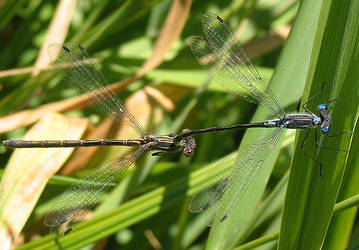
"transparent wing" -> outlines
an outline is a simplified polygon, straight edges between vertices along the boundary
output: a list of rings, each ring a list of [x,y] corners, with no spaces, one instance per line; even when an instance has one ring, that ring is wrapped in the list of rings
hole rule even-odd
[[[195,212],[200,212],[204,211],[206,213],[207,223],[210,226],[214,225],[225,220],[231,213],[241,199],[251,182],[256,175],[263,162],[273,149],[277,143],[284,129],[276,128],[267,135],[261,140],[253,144],[245,146],[243,149],[240,149],[235,162],[228,173],[216,186],[209,187],[193,196],[190,203],[190,211]],[[219,165],[218,168],[223,168],[223,165]]]
[[[66,233],[70,232],[73,228],[73,224],[83,220],[88,211],[92,209],[104,194],[107,188],[115,185],[117,180],[134,162],[141,154],[149,148],[149,144],[142,146],[131,154],[123,158],[117,158],[106,163],[93,171],[87,176],[72,185],[56,199],[52,201],[50,210],[45,217],[44,224],[49,227],[53,228],[57,228],[64,223],[68,223]]]
[[[251,62],[238,41],[227,25],[223,21],[221,18],[214,14],[205,14],[202,19],[202,24],[205,37],[192,37],[190,40],[190,46],[199,63],[205,67],[209,67],[216,82],[229,91],[242,97],[248,101],[252,102],[256,102],[264,105],[274,114],[281,117],[285,114],[278,101],[266,82],[261,77],[255,67]]]
[[[124,104],[120,101],[115,92],[108,87],[109,85],[107,81],[101,72],[99,66],[88,54],[81,46],[73,42],[68,42],[63,45],[59,44],[51,44],[48,48],[48,53],[51,60],[55,65],[58,64],[60,70],[66,82],[77,89],[81,93],[88,93],[86,100],[90,105],[98,104],[94,108],[108,115],[112,115],[117,121],[121,121],[127,123],[135,129],[137,133],[143,137],[146,135],[145,131],[133,116],[126,108]]]

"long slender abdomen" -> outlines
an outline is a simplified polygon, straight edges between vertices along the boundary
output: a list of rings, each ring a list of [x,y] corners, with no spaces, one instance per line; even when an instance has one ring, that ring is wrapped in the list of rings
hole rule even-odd
[[[79,147],[102,146],[139,146],[143,144],[143,139],[125,140],[101,139],[98,140],[9,140],[3,141],[3,145],[9,148],[47,148],[58,147],[56,148],[65,147]]]

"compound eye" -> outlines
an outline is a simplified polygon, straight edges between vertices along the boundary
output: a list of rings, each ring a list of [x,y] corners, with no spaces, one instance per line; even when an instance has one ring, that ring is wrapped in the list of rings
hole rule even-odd
[[[329,133],[330,129],[329,127],[323,127],[322,129],[321,127],[321,132],[325,134]]]
[[[317,106],[317,109],[320,110],[328,110],[327,106],[325,104],[321,104]]]
[[[183,129],[182,132],[182,133],[186,133],[191,131],[191,129],[185,128],[187,129]]]
[[[194,154],[194,150],[189,150],[191,151],[184,151],[183,155],[184,153],[184,156],[188,157],[192,157]]]

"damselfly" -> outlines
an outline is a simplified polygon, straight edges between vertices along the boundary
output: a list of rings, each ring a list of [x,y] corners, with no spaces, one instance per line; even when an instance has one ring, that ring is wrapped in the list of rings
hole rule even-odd
[[[139,135],[139,139],[116,140],[110,139],[88,140],[39,140],[35,141],[23,140],[7,140],[2,143],[7,147],[13,148],[74,147],[103,146],[135,146],[139,148],[126,157],[119,157],[106,163],[72,185],[58,198],[53,201],[50,209],[45,218],[44,223],[46,226],[51,227],[51,232],[65,224],[64,234],[69,233],[77,223],[81,221],[92,207],[98,202],[104,194],[107,188],[112,186],[118,181],[120,176],[127,170],[142,153],[148,150],[154,150],[156,155],[172,152],[176,152],[183,151],[185,156],[190,156],[194,153],[195,143],[191,136],[176,140],[174,134],[160,136],[147,134],[143,128],[116,95],[110,88],[107,81],[101,73],[98,64],[92,59],[89,56],[82,46],[72,42],[69,42],[63,45],[57,44],[53,44],[49,46],[48,51],[51,60],[59,66],[65,80],[80,92],[88,93],[86,100],[92,104],[97,104],[95,107],[104,114],[110,115],[115,121],[128,123]]]
[[[193,37],[190,41],[190,47],[201,65],[210,68],[211,72],[217,83],[230,92],[241,96],[246,100],[263,104],[277,118],[262,122],[247,124],[240,124],[223,127],[216,127],[192,130],[177,136],[175,140],[179,141],[188,136],[204,133],[235,129],[258,128],[275,128],[261,140],[239,150],[236,161],[223,179],[218,182],[216,186],[208,187],[201,192],[193,196],[190,203],[190,210],[195,213],[205,211],[207,216],[208,224],[212,225],[225,220],[237,205],[266,158],[274,148],[285,129],[308,129],[300,147],[304,150],[304,143],[311,129],[320,126],[320,132],[329,137],[340,135],[349,131],[329,135],[331,121],[327,106],[331,101],[317,106],[319,115],[316,115],[307,108],[307,104],[323,92],[324,84],[321,91],[302,105],[306,113],[294,113],[288,114],[284,112],[275,95],[260,75],[229,28],[220,17],[214,14],[205,14],[202,20],[202,26],[205,37]],[[316,144],[319,148],[317,142],[317,130],[314,130]],[[316,161],[308,152],[304,151],[311,158]],[[218,165],[218,169],[225,166]],[[339,151],[346,151],[339,149],[333,149]]]

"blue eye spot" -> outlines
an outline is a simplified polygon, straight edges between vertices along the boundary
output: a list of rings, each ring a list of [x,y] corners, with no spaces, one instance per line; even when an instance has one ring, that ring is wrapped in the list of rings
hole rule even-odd
[[[325,134],[329,133],[330,129],[329,127],[323,127],[322,129],[321,127],[321,132]]]
[[[317,109],[320,110],[327,110],[327,106],[325,104],[321,104],[317,106]]]

